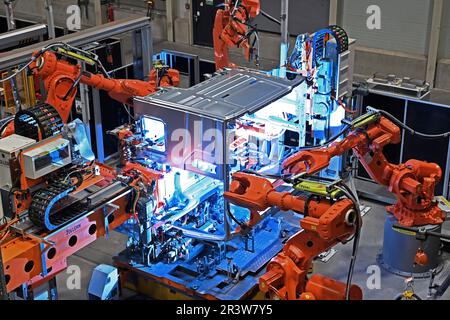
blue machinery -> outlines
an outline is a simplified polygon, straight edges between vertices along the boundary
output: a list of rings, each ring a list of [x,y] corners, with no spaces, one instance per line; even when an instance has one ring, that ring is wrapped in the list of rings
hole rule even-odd
[[[301,144],[298,133],[302,130],[298,124],[304,113],[298,106],[301,99],[297,89],[304,79],[287,80],[252,71],[230,70],[219,74],[189,89],[169,88],[150,96],[136,99],[134,106],[136,115],[140,118],[140,133],[148,143],[148,147],[136,152],[132,157],[139,160],[144,164],[164,172],[164,178],[157,183],[158,200],[153,197],[141,199],[137,206],[139,225],[133,220],[123,226],[124,231],[130,236],[127,249],[115,258],[115,264],[122,270],[132,270],[134,274],[171,286],[175,286],[192,296],[225,299],[239,299],[247,297],[255,290],[264,266],[283,247],[283,242],[298,230],[297,218],[290,212],[267,212],[267,219],[256,228],[243,235],[236,231],[243,221],[247,221],[250,213],[245,209],[232,206],[223,201],[223,192],[228,186],[231,173],[241,170],[253,170],[266,174],[279,174],[281,161]]]
[[[302,86],[302,93],[304,97],[304,107],[306,116],[304,120],[309,126],[313,145],[321,144],[339,132],[342,128],[342,122],[349,108],[352,92],[354,55],[353,46],[354,42],[349,40],[345,30],[338,26],[330,26],[312,34],[302,34],[298,35],[293,49],[290,55],[284,59],[285,63],[278,69],[272,70],[269,74],[276,76],[286,76],[289,80],[301,75],[306,79]],[[330,165],[322,174],[330,178],[338,178],[343,166],[342,159],[334,159]],[[300,134],[306,137],[306,131]]]
[[[243,227],[242,222],[248,220],[250,211],[225,203],[222,193],[228,188],[231,173],[246,170],[274,176],[280,175],[282,161],[303,146],[323,143],[341,129],[341,120],[345,118],[346,98],[351,95],[353,57],[344,31],[336,26],[318,32],[314,36],[302,35],[297,38],[296,45],[286,66],[287,78],[276,77],[252,70],[226,70],[203,82],[187,89],[168,88],[149,96],[135,99],[134,107],[138,122],[138,132],[146,142],[147,147],[129,151],[133,158],[145,165],[164,172],[164,177],[154,187],[158,196],[142,197],[136,204],[139,222],[129,220],[120,230],[130,236],[126,249],[115,258],[115,263],[122,275],[122,283],[142,292],[142,281],[176,290],[184,296],[212,299],[241,299],[253,297],[257,291],[259,276],[265,272],[264,266],[281,250],[284,241],[299,230],[298,215],[292,212],[266,211],[264,221],[248,232],[237,232]],[[341,165],[337,160],[323,174],[329,177],[338,177]]]

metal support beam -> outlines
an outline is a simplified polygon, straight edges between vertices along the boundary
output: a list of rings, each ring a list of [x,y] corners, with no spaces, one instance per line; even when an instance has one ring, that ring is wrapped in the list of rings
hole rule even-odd
[[[150,21],[146,16],[134,19],[125,19],[82,30],[75,33],[60,37],[58,37],[58,41],[64,42],[73,46],[81,46],[121,34],[150,26]],[[33,53],[35,51],[54,42],[54,40],[50,40],[43,42],[7,52],[0,53],[0,70],[6,69],[12,66],[15,66],[29,61],[30,57]]]
[[[174,42],[174,23],[173,4],[173,0],[166,0],[166,15],[167,35],[167,40],[170,42]]]
[[[14,10],[13,6],[14,0],[6,0],[4,1],[5,9],[5,15],[6,15],[8,31],[15,30],[16,28],[16,24],[14,16]]]
[[[449,183],[450,181],[450,140],[449,138],[448,147],[448,151],[447,155],[445,173],[443,191],[443,196],[447,198],[448,199],[450,195],[449,187],[450,187]]]
[[[98,26],[102,25],[103,21],[102,10],[101,4],[101,0],[94,0],[94,7],[95,21],[95,25]]]
[[[0,250],[0,300],[7,300],[8,298],[7,290],[6,285],[6,281],[3,266],[3,261],[1,249]]]
[[[192,45],[194,44],[194,34],[193,17],[192,0],[186,0],[186,4],[189,5],[188,16],[188,27],[190,31],[189,34],[189,44]]]
[[[336,25],[338,20],[338,0],[330,0],[329,17],[329,25]]]
[[[22,43],[30,40],[31,39],[35,40],[42,39],[45,34],[47,34],[47,25],[43,24],[37,24],[31,26],[18,29],[10,31],[0,34],[0,50],[4,51],[14,47],[18,46]]]
[[[281,35],[280,58],[280,72],[279,76],[283,78],[286,76],[286,66],[285,68],[287,58],[289,45],[288,18],[289,0],[281,0]]]
[[[45,0],[45,6],[47,18],[47,22],[48,34],[50,39],[54,39],[56,37],[55,32],[54,14],[53,11],[52,0]]]
[[[143,66],[143,60],[142,51],[143,53],[142,45],[142,41],[141,30],[136,30],[136,31],[132,33],[132,46],[133,44],[132,51],[133,62],[134,76],[135,78],[140,80],[144,79],[145,74],[143,71],[144,67]]]
[[[426,81],[430,84],[430,88],[434,88],[435,77],[436,73],[437,65],[438,54],[440,35],[443,7],[443,0],[434,0],[431,27],[429,45],[427,66],[426,73]]]
[[[152,60],[153,46],[151,36],[151,30],[150,25],[147,26],[135,31],[133,34],[133,61],[135,76],[138,79],[145,80],[148,76],[152,67]]]

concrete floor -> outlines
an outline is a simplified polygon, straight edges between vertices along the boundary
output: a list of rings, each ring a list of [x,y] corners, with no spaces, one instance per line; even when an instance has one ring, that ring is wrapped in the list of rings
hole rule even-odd
[[[363,204],[372,208],[364,217],[364,221],[353,281],[363,289],[365,299],[392,299],[405,288],[405,278],[390,274],[381,268],[381,289],[368,289],[366,283],[369,276],[367,270],[370,265],[377,265],[376,255],[382,249],[384,218],[385,211],[383,205],[363,200]],[[122,250],[126,243],[126,237],[116,232],[112,232],[109,239],[100,239],[68,259],[69,265],[80,267],[81,274],[81,288],[69,290],[66,283],[70,278],[71,274],[64,272],[57,277],[58,290],[60,299],[87,299],[87,288],[93,269],[100,263],[112,264],[112,256]],[[327,263],[316,262],[315,271],[345,282],[351,251],[351,244],[336,246],[337,252]],[[415,292],[423,299],[427,298],[429,279],[415,280]],[[448,264],[437,278],[439,284],[439,277],[450,272],[449,263],[450,258],[447,253],[444,258]],[[450,299],[450,288],[444,295],[441,299]],[[133,297],[133,292],[125,291],[124,298]],[[446,222],[446,228],[450,230],[449,222]]]

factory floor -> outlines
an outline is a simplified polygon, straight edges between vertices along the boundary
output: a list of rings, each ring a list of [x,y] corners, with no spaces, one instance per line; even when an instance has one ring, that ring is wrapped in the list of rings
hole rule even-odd
[[[381,289],[368,289],[366,283],[370,275],[367,271],[369,266],[377,264],[376,256],[382,247],[385,209],[382,204],[362,200],[362,203],[371,208],[363,219],[363,226],[353,282],[363,288],[364,299],[383,299],[390,300],[405,289],[405,278],[390,274],[381,268]],[[62,272],[57,278],[59,299],[87,299],[87,290],[92,271],[98,264],[112,264],[112,256],[122,250],[126,243],[126,237],[116,232],[112,232],[108,240],[103,238],[98,240],[68,259],[69,266],[78,266],[81,273],[81,285],[79,289],[68,289],[67,282],[74,284],[72,275],[76,267],[67,270],[71,272]],[[351,254],[352,244],[336,246],[337,252],[327,263],[315,262],[315,271],[345,282]],[[416,279],[414,285],[415,293],[425,300],[428,292],[429,279]],[[450,272],[449,263],[450,257],[447,253],[443,258],[448,261],[443,270],[436,278],[438,284],[441,277]],[[126,290],[123,295],[123,299],[141,298],[134,293]],[[450,299],[450,288],[442,297],[442,299]],[[444,226],[446,230],[450,230],[450,222],[446,222]]]

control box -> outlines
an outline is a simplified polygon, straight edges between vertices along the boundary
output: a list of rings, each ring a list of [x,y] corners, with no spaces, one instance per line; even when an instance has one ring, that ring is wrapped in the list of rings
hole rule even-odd
[[[67,139],[61,137],[47,141],[43,141],[23,152],[23,158],[26,178],[36,179],[41,177],[63,167],[72,162],[70,143]]]

